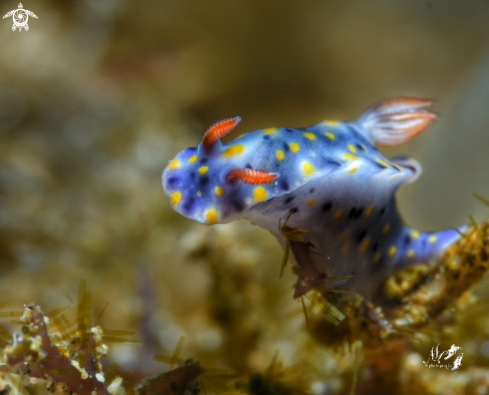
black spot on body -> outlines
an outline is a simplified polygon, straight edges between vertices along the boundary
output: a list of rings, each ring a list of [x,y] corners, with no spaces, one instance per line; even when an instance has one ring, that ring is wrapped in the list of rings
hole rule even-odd
[[[385,212],[386,208],[384,206],[380,211],[380,216],[383,216]]]
[[[325,161],[325,163],[337,166],[337,167],[341,167],[341,163],[336,161],[329,158],[328,157]]]
[[[372,247],[372,250],[373,252],[377,251],[378,247],[378,243],[374,243]]]
[[[313,188],[311,188],[309,192],[312,193],[314,193],[315,189]]]
[[[363,241],[362,240],[365,238],[367,231],[366,229],[359,233],[359,234],[357,238],[357,239],[359,243]]]
[[[376,161],[374,161],[374,164],[379,167],[379,168],[384,169],[388,168],[388,166],[384,164],[380,163]]]
[[[299,210],[295,207],[294,207],[289,210],[291,214],[292,213],[297,213],[298,211]]]
[[[193,207],[195,202],[195,198],[194,197],[191,197],[184,203],[183,207],[184,211],[189,212]]]
[[[280,188],[284,191],[288,191],[290,187],[288,182],[285,180],[281,180],[280,183]]]
[[[191,173],[190,171],[190,176],[191,180],[195,180],[195,176],[196,176],[194,171],[192,171]]]
[[[245,167],[245,168],[249,169],[252,169],[252,165],[250,164],[246,164]]]
[[[200,185],[204,186],[208,184],[209,182],[209,177],[207,176],[203,176],[202,178],[201,176],[200,182],[199,180]]]
[[[168,185],[173,185],[178,182],[178,178],[176,177],[170,177],[169,179],[168,177],[167,183],[168,181]]]
[[[332,208],[333,204],[330,202],[326,202],[328,203],[325,203],[322,207],[323,212],[327,212],[328,211]]]
[[[406,235],[404,238],[404,243],[407,245],[411,243],[411,239],[410,235]]]
[[[270,140],[270,136],[268,135],[264,135],[262,138],[265,140]]]
[[[292,202],[295,198],[295,196],[291,196],[287,198],[286,198],[284,202],[286,204],[288,204]]]
[[[231,205],[237,212],[241,212],[243,211],[245,207],[244,203],[240,201],[237,199],[232,199],[230,203],[231,203]]]
[[[283,147],[286,152],[289,152],[290,150],[290,148],[288,144],[286,142],[285,144],[284,142]]]
[[[366,147],[362,144],[356,144],[356,146],[359,150],[366,151]]]
[[[201,164],[204,164],[208,162],[208,158],[201,158],[200,161]]]
[[[294,129],[290,128],[285,128],[285,131],[289,133],[293,133],[294,131]]]
[[[354,218],[357,219],[361,216],[363,212],[363,208],[360,208],[356,211],[355,216]]]
[[[356,208],[352,208],[350,211],[348,216],[350,219],[355,217],[356,213]]]

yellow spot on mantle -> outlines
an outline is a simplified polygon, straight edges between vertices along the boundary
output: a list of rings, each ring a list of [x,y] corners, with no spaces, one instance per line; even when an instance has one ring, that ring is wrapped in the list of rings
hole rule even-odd
[[[223,155],[227,158],[228,158],[241,154],[244,150],[244,146],[242,145],[235,145],[225,150]]]
[[[218,214],[214,208],[207,210],[207,212],[205,214],[205,219],[207,223],[211,224],[215,224],[219,222],[220,218]]]
[[[374,206],[373,204],[369,206],[366,211],[365,216],[367,218],[369,218],[373,212]]]
[[[348,172],[351,174],[353,174],[357,172],[358,168],[359,167],[356,167],[352,169]]]
[[[313,198],[312,198],[308,200],[307,203],[308,206],[312,206],[314,205],[316,200]]]
[[[170,168],[168,169],[175,169],[179,167],[180,165],[180,161],[176,159],[174,160],[170,163],[168,167]]]
[[[315,173],[315,169],[313,165],[312,164],[308,162],[304,162],[302,165],[302,169],[303,173],[307,176],[310,176]]]
[[[354,160],[358,159],[358,157],[354,155],[350,154],[346,153],[348,154],[344,154],[344,158],[348,160]]]
[[[396,255],[397,251],[397,247],[395,246],[391,246],[388,253],[389,253],[389,256],[394,257],[392,256]]]
[[[191,156],[188,160],[189,163],[193,163],[196,162],[197,158],[198,160],[198,156],[196,155],[192,155],[194,156]]]
[[[179,191],[174,191],[170,196],[170,201],[173,206],[174,206],[178,205],[181,201],[182,197],[182,193]]]
[[[282,161],[285,159],[285,154],[283,150],[277,150],[276,155],[277,160]]]
[[[305,137],[310,140],[316,140],[316,136],[315,134],[310,132],[306,132],[305,134],[304,132],[304,137]]]
[[[350,251],[350,246],[351,245],[347,244],[343,247],[342,251],[343,250],[344,255],[349,255]]]
[[[223,196],[225,192],[223,188],[218,186],[216,186],[214,190],[216,195],[219,196]]]
[[[428,238],[428,242],[431,244],[433,244],[437,241],[437,237],[436,235],[432,235]]]
[[[419,237],[419,232],[413,230],[411,233],[411,235],[413,238],[414,239],[418,239]]]
[[[378,159],[375,161],[382,166],[386,168],[389,168],[390,166],[389,164],[382,160]]]
[[[380,262],[382,255],[380,252],[378,252],[375,254],[374,261],[376,263]]]
[[[299,151],[300,149],[300,145],[297,143],[293,142],[289,144],[291,151],[295,153]]]
[[[335,218],[338,219],[343,215],[343,211],[341,209],[339,210],[335,213]]]
[[[338,121],[324,121],[324,125],[325,124],[329,126],[339,126],[340,124],[340,122]]]
[[[255,202],[260,202],[266,200],[267,196],[267,192],[265,188],[261,186],[257,187],[253,190],[253,197]]]
[[[198,169],[199,174],[203,175],[207,173],[209,169],[208,166],[203,166]]]
[[[414,258],[415,254],[415,251],[411,249],[412,250],[409,250],[407,254],[407,258],[411,259]]]
[[[269,128],[262,130],[265,132],[263,133],[270,134],[274,134],[278,132],[278,129],[276,128]]]
[[[353,144],[349,144],[348,146],[348,150],[349,148],[350,152],[355,153],[357,153],[357,149],[356,148]]]
[[[386,234],[390,231],[391,226],[390,223],[387,223],[383,228],[383,233]]]
[[[360,249],[362,253],[365,253],[369,246],[371,242],[372,241],[368,238],[366,238],[362,243],[362,244]]]
[[[336,138],[336,136],[331,132],[327,132],[326,131],[325,136],[329,138],[329,139],[334,141]]]

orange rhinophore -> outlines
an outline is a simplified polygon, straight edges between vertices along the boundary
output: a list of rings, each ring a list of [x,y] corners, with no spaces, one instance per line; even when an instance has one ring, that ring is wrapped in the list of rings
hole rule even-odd
[[[279,176],[276,174],[263,171],[244,168],[236,168],[231,170],[227,174],[226,179],[229,183],[241,182],[252,185],[266,184],[270,183],[275,180]]]
[[[205,150],[210,149],[214,144],[233,130],[242,119],[238,116],[233,118],[226,119],[218,122],[211,126],[206,132],[203,138],[203,146]]]

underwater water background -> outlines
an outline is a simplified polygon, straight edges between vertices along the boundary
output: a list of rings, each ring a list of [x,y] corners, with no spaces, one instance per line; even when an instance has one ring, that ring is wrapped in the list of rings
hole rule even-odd
[[[152,360],[154,354],[171,354],[181,335],[187,338],[183,355],[200,360],[204,364],[244,373],[265,370],[277,349],[286,366],[304,359],[325,375],[313,389],[317,393],[342,393],[348,391],[355,355],[338,357],[330,348],[318,348],[304,329],[300,302],[292,300],[294,277],[289,266],[283,279],[277,278],[283,253],[270,234],[243,221],[210,228],[187,220],[172,210],[161,187],[161,171],[183,147],[199,145],[206,128],[218,120],[238,115],[243,119],[234,135],[260,128],[284,126],[303,127],[326,119],[354,120],[369,106],[388,97],[405,96],[437,99],[440,118],[421,136],[404,146],[383,150],[387,157],[403,154],[415,157],[424,166],[422,178],[400,191],[399,207],[407,224],[424,231],[455,227],[468,223],[470,213],[480,222],[488,217],[489,209],[472,196],[474,192],[489,198],[489,2],[453,0],[250,1],[239,0],[171,1],[85,0],[73,1],[37,0],[24,3],[39,19],[29,18],[29,31],[11,31],[11,18],[0,20],[0,310],[21,310],[24,303],[34,301],[47,310],[72,303],[80,280],[85,278],[94,297],[92,314],[106,327],[136,331],[143,345],[112,345],[108,359],[142,375],[161,371],[165,366]],[[489,317],[486,312],[464,316],[453,339],[472,354],[467,365],[489,373]],[[17,7],[16,1],[1,2],[4,14]],[[411,363],[417,359],[409,350],[402,350]],[[417,351],[426,358],[431,346]],[[488,286],[487,275],[480,287]]]

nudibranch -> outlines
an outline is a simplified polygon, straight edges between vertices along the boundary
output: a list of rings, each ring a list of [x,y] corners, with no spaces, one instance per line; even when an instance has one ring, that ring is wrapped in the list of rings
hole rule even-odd
[[[247,133],[224,145],[220,139],[234,129],[240,121],[239,117],[224,120],[210,127],[198,147],[183,149],[163,172],[163,186],[173,208],[184,216],[204,224],[227,223],[241,217],[269,231],[285,245],[287,235],[282,226],[285,222],[288,230],[302,230],[288,240],[299,269],[299,276],[294,296],[300,297],[313,288],[321,286],[336,278],[350,278],[340,287],[371,298],[382,281],[397,270],[409,265],[434,259],[460,236],[456,229],[424,233],[405,226],[396,209],[395,193],[399,186],[415,181],[421,173],[421,166],[416,160],[406,157],[386,159],[375,146],[397,146],[414,138],[430,125],[438,116],[426,109],[435,101],[423,99],[400,97],[383,101],[368,109],[356,122],[325,121],[306,128],[268,128]]]

